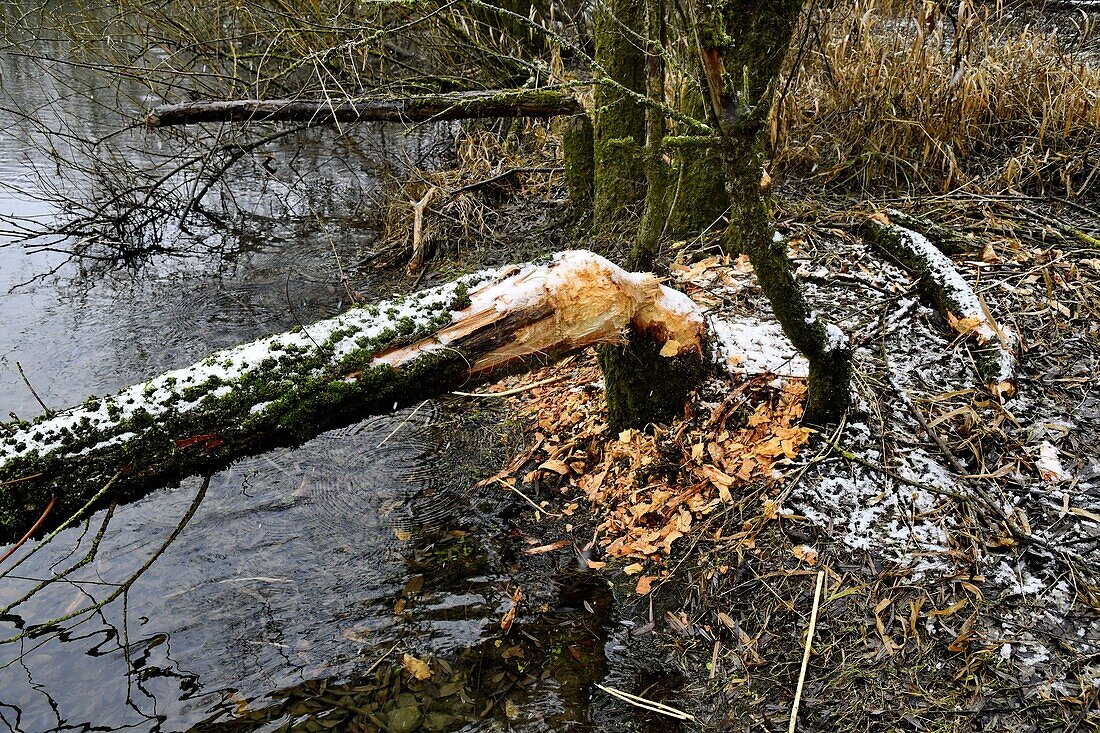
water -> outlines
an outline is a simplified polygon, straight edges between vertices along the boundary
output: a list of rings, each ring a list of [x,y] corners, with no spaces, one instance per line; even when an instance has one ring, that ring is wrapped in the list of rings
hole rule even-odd
[[[526,558],[519,550],[525,537],[538,539],[539,527],[513,528],[514,496],[468,487],[504,460],[509,434],[501,414],[445,399],[320,436],[303,446],[248,459],[215,476],[189,524],[124,595],[100,611],[0,648],[0,730],[265,730],[333,727],[445,730],[588,730],[587,702],[606,669],[603,646],[610,632],[610,594],[605,584],[546,557]],[[383,286],[361,262],[376,243],[371,229],[333,224],[344,174],[322,175],[332,142],[319,135],[272,149],[279,165],[293,157],[294,174],[263,176],[254,162],[234,174],[234,188],[254,212],[246,234],[208,236],[216,251],[192,247],[184,257],[155,256],[128,268],[87,271],[51,251],[29,254],[9,238],[0,240],[0,415],[34,416],[44,404],[60,408],[196,360],[210,351],[332,314],[349,304],[351,286],[376,295]],[[187,512],[202,483],[197,478],[113,511],[99,540],[107,512],[67,532],[0,582],[0,606],[13,602],[41,579],[72,565],[99,543],[93,559],[16,608],[0,626],[2,638],[106,597],[158,550]],[[88,70],[54,64],[52,78],[27,59],[0,53],[0,214],[45,220],[61,216],[47,189],[60,181],[33,175],[54,165],[34,143],[38,133],[11,108],[42,109],[89,138],[119,127],[130,98]],[[387,132],[403,157],[436,155],[447,130],[410,139]],[[121,142],[138,161],[170,151],[170,140],[137,131]],[[398,667],[403,654],[431,661],[433,679],[418,683]],[[519,590],[529,609],[506,636],[499,623]],[[364,149],[384,138],[377,129],[363,131]],[[60,184],[62,191],[80,188],[80,178]],[[318,173],[309,187],[294,178]]]

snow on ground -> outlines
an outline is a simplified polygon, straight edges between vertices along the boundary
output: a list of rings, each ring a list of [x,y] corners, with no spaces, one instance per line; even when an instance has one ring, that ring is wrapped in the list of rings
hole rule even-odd
[[[717,345],[715,356],[718,362],[727,365],[731,372],[745,374],[757,374],[768,373],[788,377],[805,377],[808,372],[808,364],[783,333],[778,322],[761,320],[757,318],[728,318],[712,317],[707,324]]]

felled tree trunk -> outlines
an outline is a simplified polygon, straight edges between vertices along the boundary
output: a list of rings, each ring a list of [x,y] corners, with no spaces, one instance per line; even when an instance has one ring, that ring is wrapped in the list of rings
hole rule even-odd
[[[203,101],[166,105],[155,108],[146,115],[143,121],[147,127],[154,128],[203,123],[234,122],[291,122],[325,124],[377,121],[405,123],[500,117],[544,118],[582,113],[583,108],[573,95],[555,90],[505,89],[380,99],[335,101],[298,99]]]
[[[701,313],[685,295],[661,286],[651,274],[632,274],[587,251],[558,254],[549,264],[530,264],[470,275],[449,284],[371,306],[358,307],[305,328],[214,353],[197,364],[164,374],[105,398],[90,398],[84,405],[33,421],[0,426],[0,542],[9,541],[29,528],[53,499],[57,501],[42,532],[73,515],[98,495],[97,504],[131,500],[193,474],[220,469],[237,458],[279,446],[298,444],[324,431],[456,389],[538,366],[593,344],[621,341],[627,329],[652,343],[665,359],[700,361],[706,331]]]
[[[1016,338],[1012,330],[998,324],[983,302],[956,268],[951,259],[935,245],[930,237],[901,225],[899,221],[914,221],[890,211],[869,218],[862,230],[865,236],[916,278],[922,295],[945,317],[956,331],[969,337],[977,344],[974,353],[977,372],[983,383],[1000,393],[1004,393],[1014,382]]]

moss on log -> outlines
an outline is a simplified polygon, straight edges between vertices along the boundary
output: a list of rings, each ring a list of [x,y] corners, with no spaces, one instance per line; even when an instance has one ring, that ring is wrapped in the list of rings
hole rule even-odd
[[[324,431],[452,390],[539,365],[594,344],[620,341],[627,326],[656,339],[668,358],[681,358],[703,351],[703,317],[687,297],[660,285],[653,276],[628,273],[590,252],[576,251],[557,255],[550,261],[473,274],[452,283],[375,305],[354,308],[337,317],[212,354],[197,364],[170,372],[107,397],[89,399],[83,405],[31,421],[0,425],[0,542],[9,541],[30,528],[52,498],[58,500],[41,532],[74,515],[108,484],[99,504],[132,500],[189,475],[216,470],[238,458],[280,446],[299,444]]]
[[[863,227],[863,235],[915,277],[922,295],[960,332],[972,338],[976,344],[975,361],[979,376],[986,385],[1001,385],[1014,379],[1016,338],[1011,330],[996,323],[981,300],[948,257],[924,235],[895,223],[893,212],[869,218]]]
[[[584,109],[571,94],[552,89],[504,89],[496,90],[377,99],[336,101],[283,99],[260,100],[199,101],[159,106],[149,112],[142,121],[147,127],[154,128],[203,123],[236,122],[292,122],[326,124],[378,121],[404,123],[502,117],[544,118],[582,113]]]

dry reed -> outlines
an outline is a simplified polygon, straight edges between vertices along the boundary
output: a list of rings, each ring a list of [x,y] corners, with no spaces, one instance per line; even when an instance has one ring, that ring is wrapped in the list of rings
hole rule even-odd
[[[775,168],[811,176],[824,183],[873,191],[901,187],[923,192],[974,186],[986,190],[1018,189],[1073,198],[1096,184],[1100,167],[1100,54],[1088,51],[1096,18],[1084,13],[1038,15],[993,4],[957,3],[947,16],[938,2],[902,3],[887,0],[846,0],[827,10],[812,11],[791,55],[795,61],[772,119]]]

